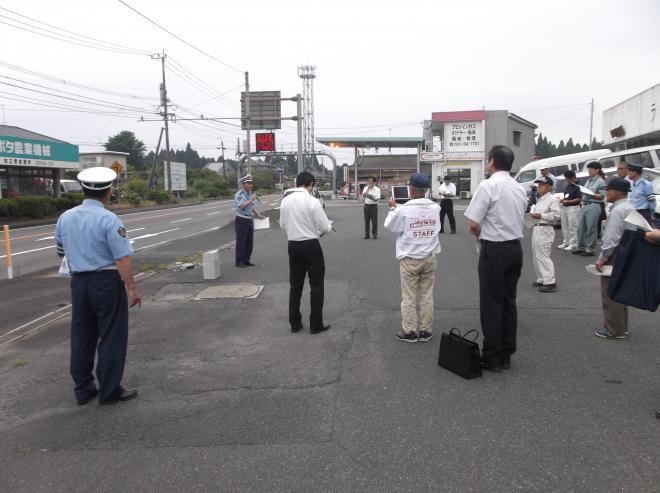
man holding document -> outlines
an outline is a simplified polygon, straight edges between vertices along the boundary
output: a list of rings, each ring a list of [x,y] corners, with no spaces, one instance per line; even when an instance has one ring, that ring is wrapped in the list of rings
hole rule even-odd
[[[241,189],[235,195],[235,226],[236,238],[235,257],[236,267],[242,268],[256,265],[250,261],[253,248],[254,225],[252,217],[254,215],[261,220],[265,217],[255,211],[255,202],[259,200],[256,193],[252,193],[253,185],[252,175],[247,175],[240,179]]]
[[[612,208],[609,215],[602,242],[602,251],[595,264],[597,270],[602,271],[605,265],[611,265],[615,257],[615,251],[620,241],[624,231],[626,217],[635,210],[627,198],[630,187],[630,182],[617,176],[611,179],[606,187],[606,201],[612,203]],[[609,339],[624,339],[628,331],[628,306],[613,301],[608,295],[610,276],[602,275],[601,280],[601,293],[604,322],[604,327],[595,332],[596,336]]]
[[[309,275],[310,293],[310,333],[315,334],[328,330],[330,326],[323,323],[324,285],[325,263],[319,238],[332,230],[332,223],[327,217],[320,202],[311,195],[315,182],[314,176],[308,172],[301,172],[296,178],[296,187],[286,191],[280,207],[280,227],[286,231],[288,242],[288,248],[290,275],[289,320],[292,332],[298,332],[303,328],[300,304],[305,277]]]

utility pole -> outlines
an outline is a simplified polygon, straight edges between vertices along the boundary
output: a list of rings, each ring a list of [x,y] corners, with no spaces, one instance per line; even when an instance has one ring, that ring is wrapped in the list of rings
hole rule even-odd
[[[162,82],[160,86],[160,101],[163,109],[161,113],[163,117],[165,130],[166,155],[166,163],[165,182],[167,186],[171,203],[172,201],[171,170],[170,152],[169,131],[168,103],[165,72],[165,60],[167,56],[164,49],[162,55],[160,54],[151,55],[151,59],[160,59],[162,63]]]
[[[241,188],[240,181],[241,176],[240,156],[241,152],[240,137],[237,138],[236,163],[236,170],[237,184],[239,189]]]
[[[593,134],[593,122],[594,104],[594,100],[592,97],[591,104],[591,108],[590,127],[589,148],[589,150],[592,150]]]
[[[221,149],[220,147],[222,154],[223,172],[223,175],[226,179],[227,174],[226,173],[226,169],[225,156],[224,152],[226,148],[225,147],[222,138],[221,141]]]
[[[249,81],[249,74],[246,70],[245,75],[245,101],[246,121],[246,125],[247,141],[245,146],[246,148],[245,150],[247,162],[247,174],[251,174],[250,139],[251,139],[250,130],[251,123],[250,116],[250,104]]]

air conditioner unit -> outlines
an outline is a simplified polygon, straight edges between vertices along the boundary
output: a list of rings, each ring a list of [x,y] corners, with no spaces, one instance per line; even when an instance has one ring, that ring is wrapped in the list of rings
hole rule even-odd
[[[471,197],[471,192],[469,191],[461,191],[460,194],[460,198],[463,199],[470,199]]]

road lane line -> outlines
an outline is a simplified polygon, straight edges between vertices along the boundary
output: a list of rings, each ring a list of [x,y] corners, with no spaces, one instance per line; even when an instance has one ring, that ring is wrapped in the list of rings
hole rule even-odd
[[[174,224],[175,223],[187,221],[193,219],[190,217],[186,218],[173,221],[170,222],[170,224]]]
[[[38,242],[48,240],[53,240],[54,238],[54,236],[48,236],[50,237],[41,238],[34,241]]]
[[[181,228],[176,228],[172,229],[159,232],[147,234],[134,238],[132,238],[133,241],[137,241],[137,240],[151,237],[156,236],[167,233],[179,230]]]
[[[19,252],[15,252],[11,253],[12,258],[13,257],[24,254],[31,253],[43,250],[54,248],[56,248],[56,244],[51,246],[45,247]],[[2,255],[0,258],[1,259],[6,257],[6,255]]]
[[[215,211],[217,212],[213,212],[206,214],[208,216],[218,214],[225,212],[227,211]]]
[[[140,228],[138,228],[130,230],[127,230],[126,233],[129,233],[142,230],[147,229],[144,227]]]
[[[162,241],[154,244],[148,245],[134,249],[134,252],[145,249],[150,248],[172,242],[177,240],[191,237],[203,234],[209,232],[218,230],[222,227],[218,226],[194,233]]]

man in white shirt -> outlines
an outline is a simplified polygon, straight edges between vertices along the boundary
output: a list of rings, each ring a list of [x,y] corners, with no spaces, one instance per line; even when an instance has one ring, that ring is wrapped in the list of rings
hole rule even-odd
[[[395,335],[398,339],[407,342],[428,341],[432,336],[432,328],[434,303],[433,292],[437,265],[436,254],[440,252],[439,234],[439,205],[424,197],[429,187],[429,178],[421,173],[413,173],[408,183],[411,200],[398,206],[393,196],[388,201],[390,211],[384,223],[385,227],[397,235],[396,244],[396,257],[400,265],[400,277],[402,296],[401,308],[402,316],[402,330]],[[417,313],[417,302],[419,296],[419,317]]]
[[[302,172],[296,178],[296,188],[287,190],[280,206],[280,227],[285,230],[288,240],[288,248],[290,275],[289,318],[292,332],[298,332],[303,328],[300,305],[305,276],[309,275],[310,293],[310,333],[315,334],[328,330],[331,326],[323,324],[324,282],[325,267],[323,252],[318,238],[332,230],[332,222],[328,220],[320,202],[311,195],[316,180],[310,172]]]
[[[483,337],[482,360],[484,369],[497,372],[510,368],[511,355],[516,349],[517,316],[516,297],[517,285],[521,272],[523,257],[520,240],[523,236],[523,218],[527,205],[527,196],[524,188],[509,175],[515,156],[509,147],[496,145],[488,153],[487,170],[490,177],[480,183],[465,214],[469,221],[470,232],[476,236],[480,243],[480,252],[478,268],[480,291],[480,314]]]
[[[364,239],[369,239],[369,224],[371,221],[371,230],[373,238],[377,240],[378,218],[378,202],[381,197],[381,193],[379,187],[375,186],[374,178],[368,178],[367,183],[363,190],[362,195],[364,202],[364,212],[365,232]]]
[[[441,209],[440,216],[440,233],[444,233],[444,220],[445,216],[447,214],[451,230],[451,234],[456,234],[456,228],[455,219],[453,211],[453,201],[456,196],[456,186],[452,183],[449,175],[445,175],[444,181],[439,188],[439,194],[441,199],[440,204]]]
[[[548,176],[533,181],[537,186],[539,197],[530,216],[540,221],[533,228],[531,244],[532,248],[533,260],[536,276],[536,280],[532,286],[538,287],[540,292],[547,293],[556,291],[555,269],[551,257],[552,247],[555,235],[553,223],[559,219],[561,214],[559,202],[551,192],[552,188],[552,180]]]

